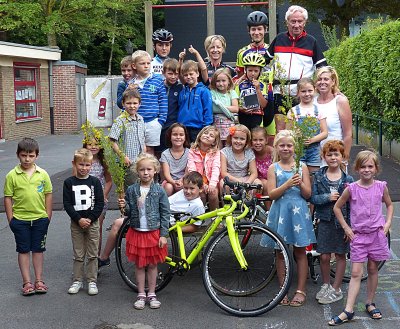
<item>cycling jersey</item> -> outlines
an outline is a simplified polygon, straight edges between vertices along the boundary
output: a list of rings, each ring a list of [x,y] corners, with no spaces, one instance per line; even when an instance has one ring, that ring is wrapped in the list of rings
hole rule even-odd
[[[268,64],[277,55],[281,68],[280,76],[284,75],[285,79],[290,81],[290,95],[295,96],[297,92],[297,84],[298,80],[304,77],[312,77],[316,68],[327,65],[326,60],[315,38],[304,31],[300,35],[295,38],[287,32],[280,33],[272,42],[265,55],[265,58]],[[280,81],[276,80],[274,82],[274,93],[280,94]]]
[[[256,52],[264,56],[267,51],[268,45],[268,44],[263,43],[262,45],[258,46],[256,46],[252,43],[240,49],[237,54],[236,69],[238,71],[242,73],[244,72],[243,57],[252,52]]]
[[[235,70],[229,65],[222,62],[221,63],[220,62],[218,67],[213,66],[211,62],[207,62],[206,65],[208,73],[208,81],[203,81],[203,83],[207,86],[209,85],[212,77],[216,70],[220,69],[221,68],[227,68],[229,71],[231,75],[231,77],[234,77],[235,75]]]
[[[163,71],[163,65],[164,61],[169,57],[162,58],[164,57],[161,57],[157,54],[153,59],[151,62],[151,71],[152,73],[162,75]]]

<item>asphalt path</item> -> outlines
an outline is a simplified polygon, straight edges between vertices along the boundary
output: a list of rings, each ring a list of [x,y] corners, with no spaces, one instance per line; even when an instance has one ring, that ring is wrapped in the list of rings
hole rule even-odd
[[[68,217],[64,211],[56,211],[50,224],[45,257],[45,280],[50,289],[46,295],[20,296],[21,279],[18,267],[13,236],[4,217],[0,215],[0,248],[1,252],[0,263],[1,278],[0,285],[0,329],[72,329],[85,328],[108,329],[193,328],[256,328],[271,329],[280,328],[284,329],[293,328],[326,328],[328,319],[343,309],[345,300],[326,306],[319,305],[314,297],[319,288],[320,283],[315,285],[310,279],[307,284],[308,296],[306,304],[298,308],[278,306],[266,314],[251,318],[242,318],[230,315],[216,306],[209,298],[203,286],[200,269],[197,267],[182,277],[177,276],[158,296],[162,304],[161,309],[157,310],[146,309],[142,311],[132,309],[136,294],[128,288],[119,276],[113,254],[111,266],[101,270],[98,280],[99,294],[95,296],[89,296],[85,288],[76,295],[68,295],[67,290],[71,283],[72,263],[72,249]],[[380,272],[380,281],[376,298],[377,305],[383,312],[384,318],[378,321],[370,319],[365,312],[364,301],[366,294],[366,283],[362,283],[361,292],[357,300],[355,321],[344,326],[351,328],[378,328],[383,329],[400,328],[400,241],[399,219],[400,215],[399,202],[395,206],[396,211],[392,231],[392,259],[386,263]],[[105,227],[109,225],[117,215],[117,211],[108,211]],[[291,296],[294,292],[296,285],[292,284]],[[343,291],[347,291],[346,283]]]

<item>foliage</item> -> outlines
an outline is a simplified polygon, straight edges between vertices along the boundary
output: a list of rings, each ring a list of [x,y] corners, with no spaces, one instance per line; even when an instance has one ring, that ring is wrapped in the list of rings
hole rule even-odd
[[[88,65],[90,74],[106,74],[111,56],[112,74],[120,74],[119,62],[126,53],[125,46],[130,38],[137,48],[143,48],[145,44],[144,33],[144,2],[140,0],[0,0],[0,31],[5,31],[7,37],[5,41],[28,44],[38,46],[50,46],[59,47],[62,51],[62,59],[79,61]],[[154,24],[161,25],[160,20],[164,19],[157,14],[154,18]],[[153,0],[153,3],[160,3],[160,0]]]
[[[353,112],[387,120],[394,122],[399,122],[400,94],[400,72],[399,68],[400,48],[400,21],[392,21],[373,29],[364,29],[358,36],[346,39],[337,47],[328,50],[325,55],[329,63],[337,69],[341,84],[340,88],[348,97]],[[400,132],[398,127],[387,125],[385,129],[385,138],[400,140]],[[373,122],[362,121],[363,125],[370,130],[377,131],[377,124]]]
[[[337,1],[333,0],[290,0],[290,5],[300,5],[307,9],[309,13],[309,20],[317,21],[317,14],[323,14],[322,24],[333,27],[336,26],[341,34],[348,35],[349,22],[354,18],[356,18],[362,15],[368,15],[377,14],[388,15],[394,18],[400,18],[400,1],[386,0],[346,0],[342,6],[339,6]],[[281,4],[286,3],[286,0],[277,0],[277,3]]]
[[[331,48],[339,46],[339,45],[346,37],[345,33],[344,35],[344,29],[342,32],[341,38],[338,38],[337,33],[337,28],[335,24],[331,27],[327,25],[325,25],[320,19],[319,21],[320,25],[322,34],[326,44],[328,48]]]

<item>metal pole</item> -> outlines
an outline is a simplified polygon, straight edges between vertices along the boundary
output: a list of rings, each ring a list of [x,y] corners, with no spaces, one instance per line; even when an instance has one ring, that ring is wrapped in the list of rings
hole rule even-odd
[[[382,156],[383,152],[383,137],[382,122],[380,119],[378,123],[379,125],[379,137],[378,135],[379,141],[379,155]]]
[[[214,4],[214,0],[207,0],[207,36],[214,35],[215,33],[215,17]]]
[[[357,113],[355,116],[355,142],[357,146],[359,143],[359,117]]]
[[[277,33],[276,11],[276,0],[270,0],[268,4],[268,8],[269,24],[269,42],[271,43],[274,38],[276,37]]]
[[[144,5],[145,11],[145,34],[146,46],[146,50],[150,55],[152,58],[154,54],[153,52],[152,33],[153,28],[152,7],[152,2],[150,1],[145,1]]]

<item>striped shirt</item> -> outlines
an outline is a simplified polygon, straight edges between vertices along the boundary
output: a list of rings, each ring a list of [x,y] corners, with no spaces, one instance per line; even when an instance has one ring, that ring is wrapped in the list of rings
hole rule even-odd
[[[167,117],[168,107],[168,98],[165,89],[163,78],[162,76],[155,74],[151,74],[144,83],[143,87],[138,86],[138,90],[141,96],[141,103],[138,112],[143,118],[144,122],[149,122],[157,118],[160,124],[164,125]]]

